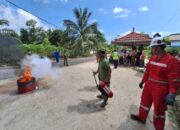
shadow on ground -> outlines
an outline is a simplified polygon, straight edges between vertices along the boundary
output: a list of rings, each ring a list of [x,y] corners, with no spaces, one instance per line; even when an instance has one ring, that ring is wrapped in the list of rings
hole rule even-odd
[[[80,114],[89,114],[98,112],[106,110],[105,108],[101,108],[100,106],[101,102],[99,102],[103,100],[99,99],[96,99],[90,100],[78,99],[81,101],[76,105],[69,105],[67,109],[67,112],[72,112],[76,111]]]
[[[97,87],[95,86],[88,86],[84,87],[80,89],[77,90],[79,91],[83,91],[96,92],[97,91]]]
[[[149,127],[146,126],[150,125],[149,122],[145,124],[146,125],[137,122],[130,119],[130,114],[136,114],[138,110],[138,107],[134,105],[131,105],[129,109],[129,111],[126,121],[119,125],[121,126],[117,129],[120,130],[152,130],[147,128]]]

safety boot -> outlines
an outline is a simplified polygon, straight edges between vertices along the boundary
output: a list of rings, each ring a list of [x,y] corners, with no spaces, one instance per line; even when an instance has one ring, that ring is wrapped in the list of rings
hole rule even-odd
[[[131,114],[130,116],[132,120],[138,121],[140,123],[145,124],[146,122],[142,120],[138,117],[138,115]]]

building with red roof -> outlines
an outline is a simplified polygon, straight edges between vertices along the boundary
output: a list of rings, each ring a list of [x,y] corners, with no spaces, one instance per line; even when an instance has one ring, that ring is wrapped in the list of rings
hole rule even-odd
[[[133,27],[133,31],[130,33],[126,35],[116,39],[110,43],[113,45],[113,44],[115,45],[130,46],[139,46],[144,45],[142,46],[147,46],[149,45],[152,38],[150,37],[149,36],[149,35],[141,33],[139,33],[135,32],[135,30]]]

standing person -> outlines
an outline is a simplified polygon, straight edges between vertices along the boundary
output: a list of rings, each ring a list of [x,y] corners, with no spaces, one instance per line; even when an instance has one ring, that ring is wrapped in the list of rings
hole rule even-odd
[[[139,112],[137,115],[131,114],[131,119],[132,119],[145,124],[147,117],[151,107],[152,103],[154,104],[154,113],[153,122],[155,129],[156,130],[164,130],[165,122],[165,112],[167,109],[167,105],[173,105],[175,101],[175,99],[176,93],[180,85],[180,64],[177,59],[170,55],[166,53],[165,49],[166,45],[163,38],[159,37],[154,37],[156,38],[153,38],[150,44],[150,45],[153,55],[150,59],[146,69],[145,73],[139,86],[141,88],[143,88],[142,96],[141,97],[141,103],[139,108]],[[144,82],[145,83],[144,88],[143,87]]]
[[[135,58],[135,66],[140,66],[140,57],[142,53],[141,51],[137,51]]]
[[[120,52],[119,58],[120,56],[119,61],[120,62],[118,63],[123,64],[124,60],[123,58],[124,56],[124,51],[123,48]]]
[[[142,51],[142,53],[140,57],[140,67],[144,67],[144,61],[146,56],[145,55],[144,51]]]
[[[130,53],[131,59],[131,64],[130,62],[131,66],[132,66],[136,65],[135,64],[136,50],[136,47],[134,46],[132,46],[132,49]]]
[[[64,66],[70,66],[68,64],[68,60],[69,54],[67,50],[65,48],[63,57],[64,59]]]
[[[98,62],[99,63],[98,68],[96,72],[93,72],[93,73],[95,76],[98,72],[98,77],[100,82],[104,82],[108,87],[110,87],[111,71],[111,69],[109,63],[105,57],[106,53],[105,55],[105,51],[101,50],[96,53],[96,57]],[[99,98],[104,99],[104,100],[101,105],[101,107],[105,107],[107,105],[108,97],[107,95],[102,95],[104,94],[96,96]]]
[[[112,54],[114,65],[115,70],[116,69],[118,65],[119,56],[119,52],[118,54],[117,50],[114,50],[113,54]]]
[[[54,53],[54,54],[56,61],[57,64],[60,64],[60,54],[57,49]]]
[[[127,62],[127,65],[130,65],[131,58],[130,53],[131,52],[127,52],[126,58]]]

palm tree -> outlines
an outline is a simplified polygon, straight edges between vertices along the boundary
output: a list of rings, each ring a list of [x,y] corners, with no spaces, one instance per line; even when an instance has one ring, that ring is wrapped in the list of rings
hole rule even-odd
[[[97,27],[97,23],[95,22],[88,24],[89,19],[92,14],[90,11],[89,13],[87,8],[81,9],[80,7],[79,9],[75,8],[73,11],[76,18],[76,20],[75,22],[71,20],[64,20],[64,24],[66,27],[68,31],[68,36],[72,39],[76,46],[76,50],[77,48],[79,53],[80,52],[85,51],[85,49],[88,49],[92,47],[93,46],[98,44],[98,40],[100,40],[101,39],[97,37],[101,37],[103,36],[100,31],[99,31]]]
[[[8,28],[1,28],[0,31],[0,36],[10,36],[14,38],[18,38],[19,40],[19,37],[17,33],[12,29]],[[0,19],[0,27],[4,25],[9,26],[9,21],[4,19]]]
[[[9,26],[9,21],[8,20],[0,19],[0,26],[5,25]]]

